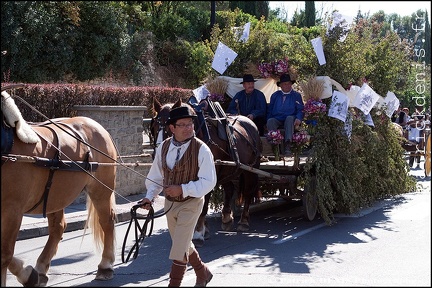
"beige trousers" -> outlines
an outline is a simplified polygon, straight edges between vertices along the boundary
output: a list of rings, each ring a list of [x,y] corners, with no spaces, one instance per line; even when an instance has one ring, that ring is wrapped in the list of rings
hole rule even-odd
[[[202,211],[204,203],[204,197],[199,198],[194,198],[181,202],[172,202],[165,199],[164,208],[165,212],[171,207],[166,216],[168,227],[172,242],[171,251],[170,249],[169,259],[184,262],[188,262],[189,255],[193,252],[194,246],[192,239],[197,221]]]

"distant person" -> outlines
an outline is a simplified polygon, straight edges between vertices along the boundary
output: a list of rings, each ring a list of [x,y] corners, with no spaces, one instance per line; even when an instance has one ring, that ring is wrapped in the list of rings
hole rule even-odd
[[[397,110],[394,111],[391,117],[391,121],[398,124],[399,118],[400,113],[402,113],[402,108],[400,105],[397,109]]]
[[[264,128],[266,121],[266,116],[267,104],[265,96],[263,92],[257,89],[256,90],[254,85],[256,81],[251,74],[244,74],[243,81],[239,83],[243,85],[244,89],[236,93],[229,105],[227,109],[227,113],[233,115],[242,115],[247,117],[253,121],[257,127],[259,131],[260,136],[264,136]]]
[[[202,141],[195,137],[193,118],[196,118],[196,112],[187,104],[182,104],[182,106],[175,108],[170,111],[167,124],[173,136],[163,141],[156,149],[155,158],[145,181],[147,190],[145,198],[138,202],[143,209],[148,209],[156,196],[162,192],[165,197],[164,209],[172,244],[169,257],[172,262],[170,276],[169,287],[179,287],[186,271],[188,262],[196,273],[196,287],[205,287],[213,276],[206,264],[202,262],[199,254],[192,241],[194,230],[204,204],[204,196],[215,187],[217,179],[213,155],[209,147]]]
[[[290,146],[295,128],[299,126],[302,122],[304,114],[303,115],[304,103],[300,93],[292,89],[292,85],[296,82],[287,74],[280,75],[280,81],[277,82],[277,86],[281,87],[281,90],[276,91],[271,95],[270,102],[267,114],[267,130],[276,130],[282,128],[285,130],[285,156],[291,156]]]
[[[424,150],[425,140],[426,119],[424,109],[423,111],[423,106],[415,106],[415,112],[410,116],[408,116],[407,120],[408,140],[412,143],[416,143],[416,148],[420,151],[411,152],[409,158],[409,163],[410,167],[413,167],[414,161],[418,162],[416,168],[420,168],[420,163],[421,157],[419,153]]]
[[[410,117],[409,116],[409,108],[405,107],[399,112],[399,114],[395,122],[403,127],[405,127],[406,126],[408,121]]]

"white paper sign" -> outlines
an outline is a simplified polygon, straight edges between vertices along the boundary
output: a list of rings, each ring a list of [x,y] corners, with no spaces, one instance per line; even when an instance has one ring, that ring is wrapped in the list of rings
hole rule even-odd
[[[212,68],[214,69],[221,74],[223,74],[231,63],[232,63],[237,56],[238,54],[228,47],[221,42],[219,42],[214,57],[212,64]]]
[[[353,118],[350,111],[348,110],[347,116],[344,125],[344,129],[345,133],[349,140],[350,141],[351,141],[352,129],[352,118]]]
[[[385,98],[381,96],[380,96],[376,102],[374,106],[376,108],[382,110],[380,109],[384,109],[386,104],[385,103]]]
[[[196,98],[197,98],[198,102],[199,102],[207,97],[210,93],[207,89],[205,85],[203,85],[193,90],[193,93]]]
[[[359,92],[357,94],[355,99],[354,100],[353,106],[358,108],[359,109],[365,114],[369,114],[370,111],[378,100],[380,96],[380,95],[373,91],[371,87],[365,83],[364,83],[361,88]]]
[[[375,127],[373,120],[370,114],[371,113],[364,115],[363,116],[363,120],[366,125],[373,127]]]
[[[326,64],[326,61],[323,49],[322,41],[321,37],[317,37],[317,38],[311,40],[311,42],[317,57],[320,65],[322,65]]]
[[[351,85],[349,90],[346,90],[346,95],[348,96],[349,100],[349,107],[354,107],[354,101],[357,95],[361,88],[361,87],[355,85]]]
[[[232,30],[236,38],[240,42],[245,42],[248,40],[250,33],[250,27],[251,23],[249,22],[244,25],[245,26],[236,27],[232,27]]]
[[[333,91],[332,101],[328,112],[328,116],[331,117],[338,119],[344,122],[345,122],[347,116],[348,106],[348,101],[349,101],[348,97],[344,94],[340,92],[335,90],[336,91]]]
[[[239,40],[239,41],[244,42],[246,42],[248,40],[250,32],[250,27],[251,23],[249,22],[245,24],[242,32],[243,32]]]
[[[327,35],[329,35],[329,32],[333,30],[335,27],[339,26],[342,28],[343,32],[340,38],[339,39],[340,42],[343,42],[346,38],[349,27],[353,21],[353,17],[347,16],[348,15],[343,15],[338,12],[334,12],[332,15],[332,23],[330,27],[328,27],[327,31]]]
[[[386,96],[384,100],[386,107],[386,115],[390,118],[397,109],[398,109],[400,102],[399,100],[393,92],[388,91]]]

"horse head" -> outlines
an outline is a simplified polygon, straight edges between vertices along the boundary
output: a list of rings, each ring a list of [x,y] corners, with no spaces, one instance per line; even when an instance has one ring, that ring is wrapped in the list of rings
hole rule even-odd
[[[154,151],[158,146],[161,143],[167,138],[173,136],[168,126],[166,123],[169,117],[169,113],[171,109],[186,105],[184,104],[180,98],[174,103],[167,103],[163,105],[155,98],[153,98],[152,108],[151,110],[153,115],[150,124],[150,133],[149,137],[153,147]],[[194,107],[189,102],[188,104]],[[154,152],[153,155],[154,158]]]
[[[169,112],[173,104],[169,103],[162,105],[154,96],[152,104],[152,114],[153,116],[150,123],[150,139],[154,150],[167,138],[171,136],[171,132],[170,132],[166,123],[169,117]]]

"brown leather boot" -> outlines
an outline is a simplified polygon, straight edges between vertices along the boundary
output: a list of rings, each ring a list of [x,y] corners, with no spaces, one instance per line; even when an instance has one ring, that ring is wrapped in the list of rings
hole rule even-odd
[[[197,277],[195,287],[206,287],[206,286],[211,280],[213,276],[213,275],[209,270],[207,266],[202,262],[197,251],[195,249],[194,252],[190,255],[189,256],[189,263],[193,268]]]
[[[172,265],[170,275],[170,281],[168,287],[180,287],[181,282],[183,279],[185,272],[187,268],[187,264],[182,263],[175,260],[172,263]]]

